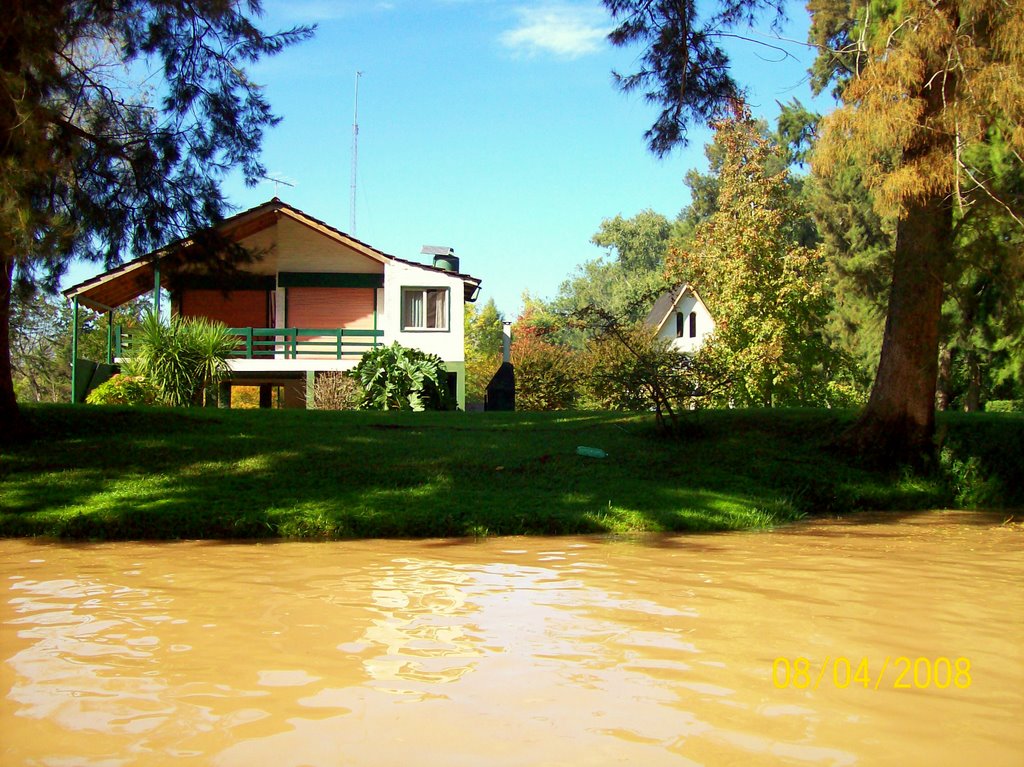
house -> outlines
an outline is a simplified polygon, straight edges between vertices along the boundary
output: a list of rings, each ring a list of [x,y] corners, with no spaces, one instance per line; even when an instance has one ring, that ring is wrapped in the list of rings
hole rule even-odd
[[[235,356],[229,360],[230,378],[221,388],[221,405],[229,404],[231,385],[261,386],[261,404],[269,404],[272,387],[278,387],[285,407],[304,407],[311,403],[316,374],[326,371],[344,371],[353,368],[368,349],[396,342],[434,354],[443,360],[461,408],[465,399],[463,303],[476,301],[481,280],[459,272],[459,261],[450,248],[423,248],[434,259],[429,265],[390,256],[276,198],[222,221],[215,232],[242,247],[252,256],[225,277],[217,275],[218,258],[201,257],[201,236],[183,240],[89,279],[63,292],[75,304],[76,330],[79,305],[112,316],[113,309],[150,292],[158,309],[162,290],[169,292],[171,313],[182,317],[208,317],[226,323],[240,338]],[[130,355],[131,330],[109,327],[108,364]],[[82,401],[87,386],[78,380],[74,400]]]
[[[695,352],[703,345],[704,341],[714,330],[714,321],[704,302],[690,284],[684,284],[662,294],[656,301],[645,322],[657,331],[658,337],[670,341],[673,347],[680,351],[690,353]]]

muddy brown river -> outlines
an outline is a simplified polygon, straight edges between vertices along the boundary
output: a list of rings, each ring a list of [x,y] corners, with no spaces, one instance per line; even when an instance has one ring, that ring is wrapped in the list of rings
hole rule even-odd
[[[756,765],[1023,765],[1024,748],[1024,530],[993,515],[945,512],[813,522],[767,533],[634,538],[526,538],[462,541],[237,544],[195,543],[66,545],[0,540],[0,764],[63,767],[147,765],[291,766]]]

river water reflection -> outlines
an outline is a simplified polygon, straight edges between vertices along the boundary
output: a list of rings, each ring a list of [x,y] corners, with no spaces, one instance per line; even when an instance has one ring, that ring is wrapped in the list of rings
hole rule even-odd
[[[1024,531],[989,515],[945,512],[907,516],[897,522],[865,517],[803,524],[775,532],[608,540],[587,538],[260,544],[191,543],[64,545],[0,540],[0,765],[195,765],[297,767],[301,765],[880,765],[1021,765],[1024,761]]]

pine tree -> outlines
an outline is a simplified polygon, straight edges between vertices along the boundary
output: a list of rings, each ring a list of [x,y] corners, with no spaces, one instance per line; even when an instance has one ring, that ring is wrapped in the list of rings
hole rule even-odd
[[[13,285],[40,283],[53,288],[71,258],[85,258],[113,266],[129,253],[144,253],[174,239],[195,233],[224,216],[227,206],[219,189],[221,178],[237,168],[251,184],[265,173],[257,158],[265,129],[277,122],[261,90],[246,74],[246,66],[313,34],[304,26],[273,35],[263,34],[249,18],[260,14],[260,1],[167,0],[9,0],[0,16],[0,418],[5,438],[17,434],[20,421],[12,382],[10,358],[10,304]],[[158,73],[149,89],[127,84],[139,70]]]

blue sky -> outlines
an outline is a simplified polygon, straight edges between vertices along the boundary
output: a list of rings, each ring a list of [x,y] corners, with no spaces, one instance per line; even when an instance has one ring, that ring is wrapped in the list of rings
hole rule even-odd
[[[599,0],[266,0],[262,27],[271,30],[302,23],[317,23],[317,36],[253,67],[251,73],[284,121],[266,136],[263,156],[270,175],[289,181],[293,188],[268,182],[250,189],[234,178],[225,185],[231,202],[243,209],[277,196],[345,231],[350,231],[350,176],[355,72],[360,69],[356,237],[394,256],[416,259],[423,244],[453,246],[463,270],[483,279],[482,301],[492,297],[510,319],[519,311],[523,291],[548,299],[577,265],[603,253],[588,241],[606,217],[633,215],[648,207],[673,218],[689,200],[682,178],[690,168],[705,168],[703,148],[710,135],[704,128],[691,130],[691,146],[659,161],[648,152],[642,136],[657,114],[639,95],[624,95],[613,85],[611,71],[631,72],[641,51],[614,49],[605,38],[613,23]],[[783,44],[796,60],[767,48],[738,43],[733,47],[736,78],[750,87],[753,114],[774,120],[778,102],[796,98],[812,103],[805,71],[814,54],[799,44]],[[793,2],[785,37],[806,40],[807,14],[801,4]],[[767,35],[767,22],[753,33]]]

